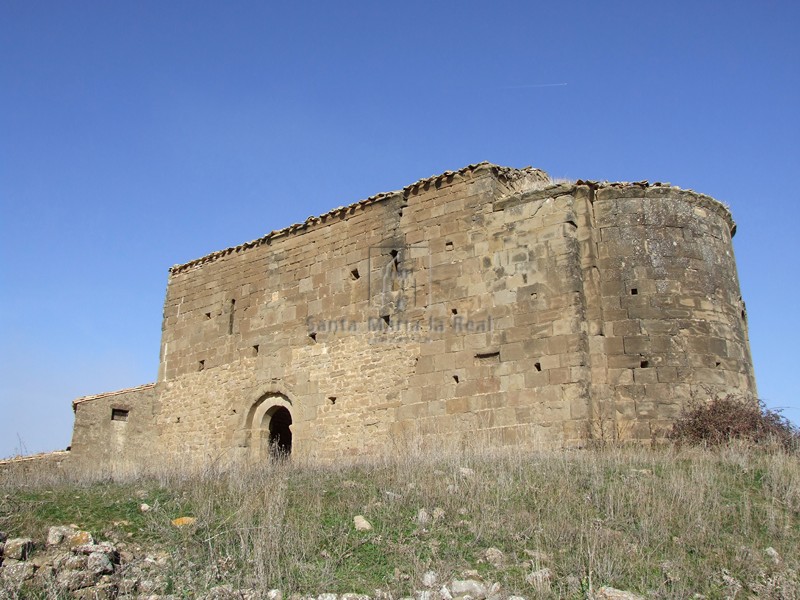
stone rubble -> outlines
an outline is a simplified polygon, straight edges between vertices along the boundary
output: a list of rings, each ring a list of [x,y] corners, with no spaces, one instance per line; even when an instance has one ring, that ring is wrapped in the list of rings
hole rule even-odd
[[[3,555],[5,559],[17,560],[22,561],[27,560],[28,556],[33,549],[33,540],[26,538],[15,538],[6,540],[4,547],[4,551]]]
[[[164,572],[170,557],[165,551],[142,554],[140,550],[128,548],[125,543],[95,542],[90,533],[73,526],[54,526],[49,529],[45,544],[38,549],[31,538],[7,538],[6,533],[0,532],[0,598],[6,590],[16,594],[25,584],[51,590],[77,600],[178,600],[181,595],[166,594],[168,586]],[[198,600],[526,600],[525,596],[510,594],[499,583],[483,579],[477,570],[465,570],[457,577],[448,580],[430,569],[420,579],[421,589],[414,590],[413,595],[401,598],[386,590],[375,590],[372,595],[323,593],[315,596],[294,594],[287,597],[279,590],[237,589],[229,585],[218,585],[197,596]],[[545,553],[525,550],[526,554],[535,560],[534,570],[525,577],[533,597],[548,593],[555,578],[554,572],[540,563],[551,560]],[[605,586],[590,594],[591,600],[642,600],[640,595]],[[498,548],[488,548],[484,553],[484,561],[496,566],[509,564],[508,557]],[[372,526],[359,514],[354,519],[355,528]],[[776,551],[770,547],[763,552],[774,560],[781,560]]]

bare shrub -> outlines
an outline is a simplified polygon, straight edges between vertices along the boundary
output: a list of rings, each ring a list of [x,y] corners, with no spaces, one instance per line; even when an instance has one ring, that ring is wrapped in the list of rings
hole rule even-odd
[[[738,440],[765,447],[778,446],[786,450],[797,451],[800,447],[800,430],[778,412],[768,409],[760,399],[755,401],[728,396],[723,398],[716,398],[709,403],[696,406],[683,414],[675,423],[669,437],[679,443],[717,446]]]

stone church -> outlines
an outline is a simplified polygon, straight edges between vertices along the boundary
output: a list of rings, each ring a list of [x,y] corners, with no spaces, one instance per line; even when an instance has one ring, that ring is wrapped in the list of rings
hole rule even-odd
[[[75,399],[75,425],[68,461],[112,468],[152,464],[167,456],[197,460],[260,459],[289,454],[321,460],[382,452],[412,439],[420,443],[484,441],[495,446],[522,445],[539,448],[579,446],[593,439],[649,440],[662,437],[688,403],[721,394],[755,396],[756,388],[732,244],[735,225],[728,208],[710,197],[663,183],[556,182],[535,168],[513,169],[482,162],[416,182],[399,191],[383,193],[170,269],[164,308],[158,379],[139,387]]]

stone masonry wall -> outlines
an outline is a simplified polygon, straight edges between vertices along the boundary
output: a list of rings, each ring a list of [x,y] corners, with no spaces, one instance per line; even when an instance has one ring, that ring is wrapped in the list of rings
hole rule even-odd
[[[154,401],[156,397],[156,389],[152,383],[135,388],[80,398],[74,401],[75,422],[70,452],[72,461],[78,461],[83,469],[111,467],[115,469],[133,469],[152,458],[159,443],[155,423]]]
[[[594,298],[602,324],[602,359],[608,369],[594,378],[594,401],[605,406],[595,423],[609,425],[621,436],[639,438],[663,435],[688,402],[730,393],[755,397],[756,388],[747,335],[746,320],[731,243],[734,225],[728,210],[709,197],[665,186],[628,185],[597,188],[591,203],[594,222],[592,238],[596,246],[595,264],[599,270],[599,297]],[[593,189],[582,193],[592,196]]]
[[[222,457],[264,459],[276,409],[289,409],[293,454],[326,460],[340,456],[374,454],[413,439],[461,444],[480,438],[495,445],[521,444],[545,447],[583,444],[589,437],[649,439],[660,435],[689,400],[721,393],[756,394],[731,240],[734,224],[726,208],[711,198],[661,184],[554,184],[538,169],[513,170],[484,163],[419,182],[399,192],[383,194],[172,269],[165,303],[159,379],[154,387],[78,402],[73,454],[107,461],[111,452],[137,463],[159,454],[211,461]],[[125,399],[131,410],[125,426],[111,420],[111,409]],[[130,440],[154,449],[150,456]]]

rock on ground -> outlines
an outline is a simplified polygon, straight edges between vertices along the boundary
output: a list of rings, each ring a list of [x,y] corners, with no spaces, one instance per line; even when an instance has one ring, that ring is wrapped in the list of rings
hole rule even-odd
[[[594,600],[645,600],[643,597],[634,593],[616,589],[608,586],[603,586],[593,593]]]
[[[20,560],[22,561],[26,560],[32,551],[34,546],[33,541],[29,538],[15,538],[6,540],[4,548],[4,559]]]
[[[428,571],[423,574],[422,579],[422,585],[428,588],[433,588],[436,584],[438,579],[438,575],[433,571]]]
[[[468,595],[477,600],[481,600],[487,596],[488,590],[484,584],[474,579],[467,579],[465,580],[453,580],[450,588],[454,597]]]
[[[5,562],[3,567],[1,576],[2,580],[16,587],[20,585],[25,581],[32,579],[35,573],[35,567],[32,563],[15,561],[11,562]]]
[[[549,587],[553,577],[552,571],[548,568],[543,568],[534,571],[526,576],[526,582],[538,589],[544,589]]]
[[[500,568],[503,564],[505,560],[505,556],[503,552],[496,548],[492,547],[487,549],[484,554],[484,557],[487,562],[496,568]]]
[[[779,565],[782,561],[780,554],[772,547],[767,547],[764,552],[772,560],[774,564]]]
[[[93,574],[109,574],[114,572],[114,566],[108,554],[104,552],[93,552],[88,556],[87,567]]]

